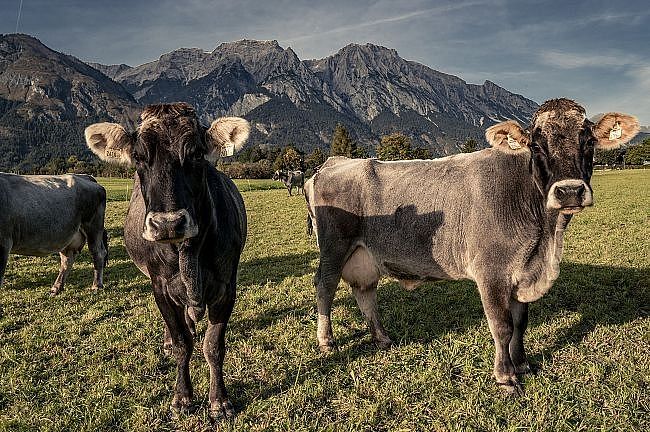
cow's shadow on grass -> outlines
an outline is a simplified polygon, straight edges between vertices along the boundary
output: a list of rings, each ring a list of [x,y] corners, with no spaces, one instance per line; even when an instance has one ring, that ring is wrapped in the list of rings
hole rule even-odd
[[[318,257],[318,253],[314,251],[304,253],[280,255],[243,260],[240,263],[238,277],[239,284],[243,285],[268,282],[278,283],[289,277],[300,277],[308,273],[312,273],[313,269],[310,265],[311,261]]]
[[[619,325],[650,315],[650,268],[628,268],[567,263],[562,264],[560,276],[549,293],[530,307],[530,328],[534,328],[568,313],[578,313],[580,318],[577,322],[562,328],[555,334],[555,341],[541,351],[527,353],[532,363],[544,368],[543,359],[567,346],[578,344],[599,325]],[[467,281],[428,283],[412,292],[402,290],[397,283],[385,284],[379,291],[378,303],[383,323],[392,339],[400,345],[429,342],[449,332],[460,332],[473,326],[482,325],[488,331],[479,295],[475,283]],[[376,348],[369,341],[369,330],[349,332],[347,336],[334,335],[341,349],[324,357],[312,356],[298,367],[324,375],[346,368],[350,362],[360,357],[374,355]],[[297,370],[287,370],[286,379],[260,391],[259,382],[247,379],[230,384],[236,404],[242,408],[258,398],[264,399],[276,396],[290,387],[302,384]],[[290,311],[276,310],[255,321],[258,329],[283,318],[283,313],[296,313],[295,305]],[[334,322],[338,308],[351,308],[360,318],[360,312],[352,296],[348,295],[335,301]],[[310,319],[315,320],[315,298],[311,304],[298,305],[299,313],[311,314]],[[316,351],[316,338],[313,334],[313,346]]]

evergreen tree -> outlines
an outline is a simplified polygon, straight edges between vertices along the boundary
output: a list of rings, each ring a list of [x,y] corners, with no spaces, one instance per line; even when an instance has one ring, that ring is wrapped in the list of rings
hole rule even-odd
[[[325,153],[318,146],[313,152],[308,155],[305,161],[306,168],[312,170],[321,165],[326,161],[327,157]]]
[[[335,128],[332,139],[330,151],[331,156],[344,156],[352,158],[355,157],[362,157],[363,155],[357,147],[356,143],[350,138],[347,130],[342,124],[338,123]]]
[[[645,161],[650,161],[650,138],[647,138],[640,144],[628,147],[627,151],[625,155],[625,163],[632,165],[643,165]]]
[[[413,155],[410,138],[398,132],[381,137],[380,145],[377,148],[377,157],[381,160],[397,160],[412,159]]]
[[[475,139],[470,138],[469,140],[468,138],[460,149],[461,153],[469,153],[474,152],[478,150],[478,145]]]

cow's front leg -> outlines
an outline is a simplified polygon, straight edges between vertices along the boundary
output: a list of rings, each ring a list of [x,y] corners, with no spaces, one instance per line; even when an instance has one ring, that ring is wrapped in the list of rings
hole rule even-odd
[[[210,414],[215,419],[225,418],[228,419],[233,417],[235,413],[234,408],[228,396],[223,377],[223,364],[226,351],[225,342],[225,335],[227,323],[233,308],[235,299],[234,286],[233,284],[231,296],[224,303],[211,305],[208,310],[208,325],[203,344],[203,351],[210,368],[210,388],[209,392],[210,408]]]
[[[164,355],[169,356],[173,354],[172,350],[172,346],[173,346],[171,334],[169,329],[166,323],[164,325],[164,330],[163,351]]]
[[[189,372],[189,363],[193,349],[193,339],[185,321],[185,307],[176,305],[172,302],[163,291],[161,283],[152,281],[154,296],[157,304],[172,339],[172,351],[177,363],[177,378],[174,395],[171,405],[172,412],[189,412],[192,406],[193,390]]]
[[[531,368],[528,362],[524,347],[524,336],[528,323],[528,303],[522,303],[513,298],[510,302],[510,310],[513,322],[513,332],[509,347],[510,357],[515,369],[515,374],[525,374],[531,372]]]
[[[509,393],[520,394],[523,390],[516,376],[515,369],[510,356],[509,347],[513,334],[513,322],[510,310],[510,288],[506,283],[492,282],[479,284],[479,289],[484,310],[495,345],[494,375],[498,384]]]

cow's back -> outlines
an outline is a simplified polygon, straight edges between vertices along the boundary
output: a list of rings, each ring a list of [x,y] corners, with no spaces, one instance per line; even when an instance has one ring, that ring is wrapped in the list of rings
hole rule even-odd
[[[3,210],[0,214],[0,235],[5,239],[10,238],[13,246],[12,253],[28,255],[44,255],[61,250],[78,230],[83,222],[91,220],[98,209],[104,210],[106,196],[104,188],[89,176],[70,175],[54,176],[24,176],[1,173],[0,178],[0,200]]]

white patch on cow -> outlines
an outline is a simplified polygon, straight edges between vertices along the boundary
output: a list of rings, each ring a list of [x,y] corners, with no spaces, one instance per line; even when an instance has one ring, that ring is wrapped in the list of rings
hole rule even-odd
[[[585,207],[593,205],[593,196],[590,187],[582,180],[576,180],[573,179],[569,180],[564,180],[554,183],[550,189],[547,198],[547,209],[561,209],[562,205],[557,198],[555,194],[557,187],[575,187],[582,186],[584,187],[584,191],[582,199],[581,207]],[[577,213],[580,209],[567,209],[566,213]]]
[[[521,145],[509,134],[507,134],[507,141],[508,145],[511,149],[516,150],[521,148]]]
[[[369,287],[377,283],[380,277],[380,273],[375,261],[370,252],[365,246],[361,245],[356,248],[345,264],[342,271],[342,278],[350,284],[363,288]]]
[[[609,134],[609,140],[612,141],[616,140],[621,138],[622,134],[622,129],[619,122],[616,122],[614,126],[612,128]]]

